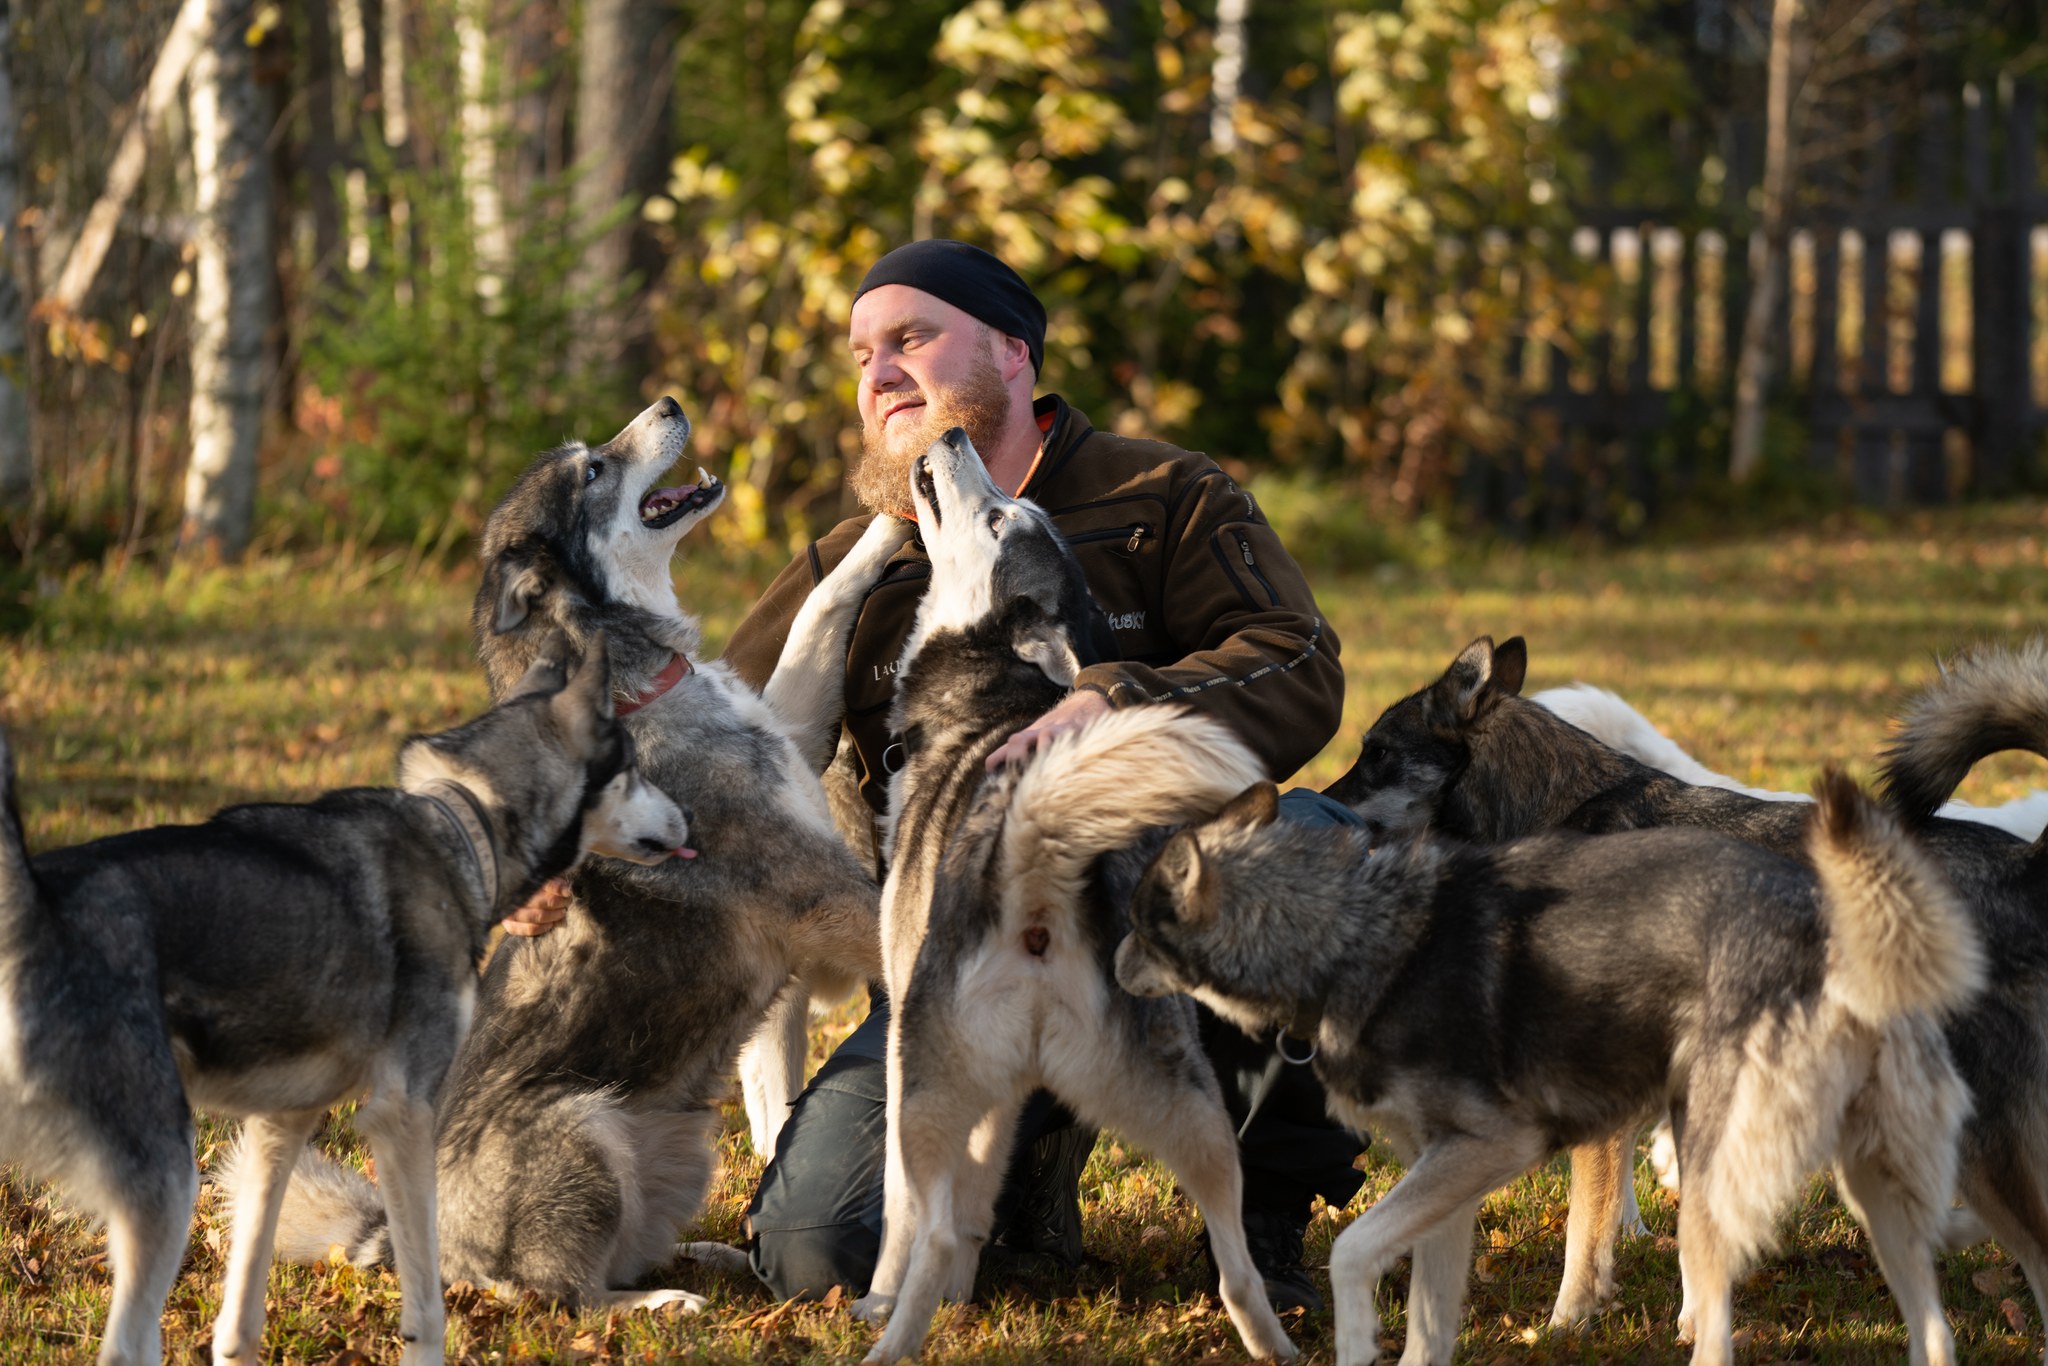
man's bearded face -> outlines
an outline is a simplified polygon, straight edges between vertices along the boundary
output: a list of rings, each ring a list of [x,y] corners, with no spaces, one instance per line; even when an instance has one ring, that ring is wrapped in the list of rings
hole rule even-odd
[[[897,399],[910,386],[924,402],[885,421],[863,423],[863,457],[848,479],[858,501],[869,510],[907,515],[911,505],[907,484],[912,463],[953,426],[961,427],[984,457],[998,446],[1010,417],[1011,397],[995,359],[991,329],[982,326],[973,352],[959,376],[951,379],[928,374],[911,374],[912,385],[900,387],[890,396]]]

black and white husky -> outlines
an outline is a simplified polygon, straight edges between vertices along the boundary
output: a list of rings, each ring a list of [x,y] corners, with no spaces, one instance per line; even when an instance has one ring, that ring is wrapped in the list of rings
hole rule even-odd
[[[682,456],[691,426],[673,400],[660,400],[603,446],[573,443],[538,457],[488,519],[474,626],[494,690],[516,676],[542,641],[561,631],[579,648],[605,651],[644,773],[693,810],[697,858],[643,871],[591,865],[578,875],[567,924],[545,937],[509,941],[489,964],[471,1038],[453,1068],[438,1122],[442,1271],[446,1279],[534,1290],[578,1306],[703,1306],[703,1297],[678,1289],[631,1289],[682,1252],[733,1269],[744,1264],[734,1250],[676,1240],[698,1213],[714,1169],[718,1114],[737,1055],[756,1036],[748,1098],[758,1151],[770,1152],[802,1058],[805,994],[840,992],[880,974],[876,879],[836,835],[819,778],[837,735],[847,637],[863,597],[908,528],[883,518],[807,600],[763,695],[716,661],[697,658],[698,625],[677,600],[669,563],[680,538],[719,507],[726,488],[710,476],[669,488],[658,481]],[[338,1242],[359,1262],[382,1257],[373,1191],[355,1174],[309,1154],[285,1214],[285,1254],[310,1261]]]
[[[1147,831],[1205,814],[1262,773],[1254,756],[1220,725],[1174,707],[1122,709],[990,775],[984,760],[1003,740],[1051,708],[1099,653],[1100,623],[1079,569],[1047,515],[996,488],[964,433],[953,429],[914,465],[911,490],[933,572],[899,670],[893,724],[907,755],[891,784],[888,876],[883,901],[884,972],[892,1001],[884,1238],[872,1289],[855,1312],[889,1322],[868,1361],[897,1361],[917,1355],[940,1299],[969,1293],[1024,1098],[1042,1085],[1090,1123],[1116,1129],[1170,1166],[1207,1221],[1227,1311],[1253,1356],[1293,1357],[1244,1242],[1236,1139],[1187,1000],[1142,1001],[1116,990],[1111,958],[1142,858],[1123,850]]]
[[[1559,1150],[1633,1132],[1647,1114],[1670,1107],[1688,1179],[1678,1237],[1696,1365],[1731,1361],[1731,1284],[1773,1237],[1776,1221],[1813,1169],[1832,1161],[1907,1320],[1915,1364],[1954,1361],[1931,1258],[1954,1192],[1956,1138],[1969,1102],[1931,1015],[1968,1001],[1984,975],[1978,933],[1935,867],[1882,809],[1839,776],[1823,784],[1806,844],[1813,869],[1744,841],[1699,830],[1649,830],[1596,838],[1560,833],[1490,847],[1429,837],[1372,847],[1364,831],[1303,829],[1278,820],[1273,786],[1252,787],[1214,819],[1172,837],[1138,888],[1117,979],[1132,992],[1188,992],[1248,1032],[1284,1031],[1314,1042],[1314,1066],[1340,1119],[1389,1142],[1409,1168],[1402,1180],[1340,1235],[1330,1258],[1340,1366],[1366,1366],[1379,1356],[1375,1284],[1399,1256],[1413,1251],[1406,1366],[1447,1364],[1457,1335],[1477,1207],[1488,1193]],[[1616,1191],[1588,1192],[1575,1170],[1572,1218],[1611,1218]]]
[[[2048,1033],[2048,840],[2023,841],[1981,822],[1940,819],[1934,814],[1980,758],[2014,748],[2048,757],[2048,646],[2037,640],[2016,649],[1987,649],[1957,658],[1911,707],[1879,770],[1888,803],[1955,889],[1989,952],[1984,994],[1944,1024],[1955,1062],[1975,1101],[1960,1148],[1959,1192],[1986,1228],[2025,1268],[2038,1308],[2048,1314]],[[1387,709],[1367,733],[1353,768],[1326,791],[1360,813],[1381,839],[1429,829],[1484,842],[1510,841],[1554,828],[1601,834],[1669,825],[1709,828],[1797,857],[1808,825],[1804,806],[1686,782],[1617,752],[1520,695],[1528,664],[1524,641],[1481,638],[1463,650],[1439,679]],[[1557,1318],[1584,1317],[1609,1293],[1607,1229],[1593,1228],[1594,1244],[1580,1245],[1568,1225],[1566,1276]],[[1637,950],[1623,943],[1614,950],[1624,960]]]
[[[487,932],[541,884],[592,850],[651,864],[667,859],[689,836],[683,812],[637,776],[601,654],[587,660],[565,687],[559,667],[539,663],[487,714],[451,731],[410,740],[400,753],[400,787],[339,790],[307,803],[228,807],[203,825],[148,828],[26,858],[4,742],[0,744],[0,1156],[57,1179],[107,1224],[114,1293],[100,1363],[160,1362],[162,1308],[183,1257],[197,1184],[189,1107],[249,1116],[228,1186],[234,1207],[228,1265],[212,1346],[217,1364],[258,1359],[273,1235],[287,1172],[329,1104],[368,1091],[356,1121],[379,1159],[403,1294],[400,1329],[407,1366],[442,1361],[444,1309],[436,1263],[435,1102],[473,1011]]]

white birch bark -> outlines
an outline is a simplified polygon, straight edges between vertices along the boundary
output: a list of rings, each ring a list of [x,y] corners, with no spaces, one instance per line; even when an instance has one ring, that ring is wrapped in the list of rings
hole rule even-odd
[[[107,253],[121,215],[139,183],[144,170],[150,138],[204,41],[209,0],[183,0],[158,56],[145,90],[116,148],[103,191],[90,210],[55,283],[45,299],[67,312],[77,313]]]
[[[1796,157],[1791,120],[1791,101],[1801,0],[1773,0],[1768,79],[1766,149],[1758,243],[1752,259],[1753,274],[1737,362],[1729,476],[1738,485],[1752,478],[1761,464],[1766,395],[1773,361],[1772,326],[1784,281],[1789,225],[1790,196]]]
[[[1217,0],[1216,56],[1212,77],[1212,105],[1210,123],[1210,139],[1218,155],[1231,158],[1239,147],[1234,125],[1235,113],[1240,96],[1245,63],[1246,33],[1249,0]]]
[[[0,510],[15,511],[25,504],[33,488],[33,468],[26,383],[27,365],[24,300],[16,267],[18,256],[13,235],[18,202],[19,165],[12,86],[6,62],[0,59]],[[10,0],[0,0],[0,55],[11,51],[12,29]]]
[[[235,558],[246,548],[252,531],[257,452],[262,416],[265,332],[272,312],[269,252],[272,194],[261,104],[253,81],[251,51],[244,37],[253,17],[254,0],[210,0],[208,30],[189,72],[189,100],[193,153],[195,238],[190,417],[193,447],[185,488],[181,547]]]
[[[461,172],[477,265],[475,289],[487,308],[500,308],[510,256],[509,238],[504,218],[497,164],[498,148],[497,106],[492,95],[489,35],[490,0],[461,0],[456,13],[460,82]]]

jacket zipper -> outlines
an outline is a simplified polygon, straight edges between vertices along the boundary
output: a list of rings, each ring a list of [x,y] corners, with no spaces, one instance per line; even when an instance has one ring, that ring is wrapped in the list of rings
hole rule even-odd
[[[1277,594],[1256,563],[1249,542],[1244,536],[1233,533],[1240,549],[1244,564],[1268,594],[1270,605],[1279,606]]]
[[[1068,543],[1072,545],[1095,542],[1116,537],[1126,537],[1125,542],[1119,553],[1127,555],[1135,553],[1143,542],[1152,534],[1150,524],[1140,522],[1125,528],[1115,528],[1081,534],[1068,538]]]

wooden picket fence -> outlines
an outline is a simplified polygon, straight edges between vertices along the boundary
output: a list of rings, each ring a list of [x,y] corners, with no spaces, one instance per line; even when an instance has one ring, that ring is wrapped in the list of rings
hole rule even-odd
[[[1815,469],[1839,478],[1862,501],[1890,505],[1997,495],[2042,480],[2032,455],[2048,418],[2048,358],[2037,244],[2048,207],[2035,167],[2041,141],[2039,87],[2024,81],[1925,101],[1913,136],[1875,139],[1854,162],[1808,169],[1830,206],[1796,221],[1774,334],[1774,404],[1803,415]],[[1649,212],[1614,209],[1582,212],[1578,254],[1611,272],[1610,309],[1573,329],[1574,343],[1530,349],[1521,374],[1529,437],[1522,449],[1466,460],[1460,492],[1478,514],[1516,533],[1586,526],[1626,530],[1655,514],[1710,471],[1725,470],[1734,366],[1748,295],[1747,237],[1747,214],[1737,209],[1709,228],[1693,213],[1678,227]],[[1761,169],[1755,128],[1735,125],[1724,144],[1721,203],[1742,206]]]

